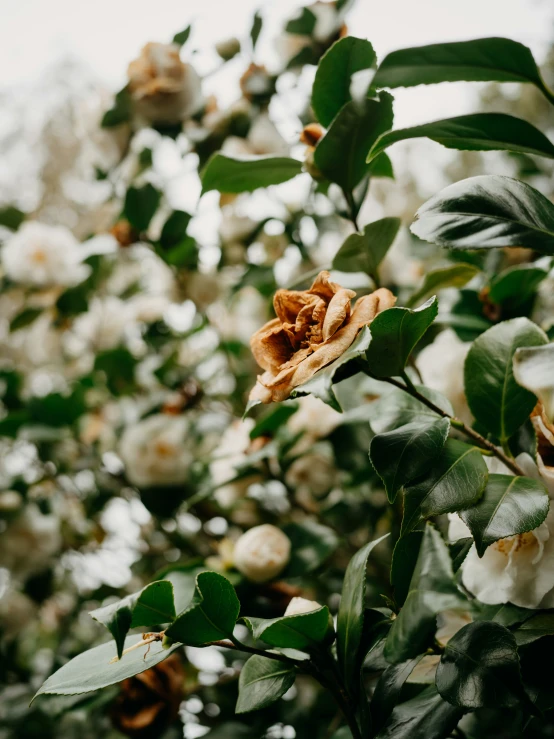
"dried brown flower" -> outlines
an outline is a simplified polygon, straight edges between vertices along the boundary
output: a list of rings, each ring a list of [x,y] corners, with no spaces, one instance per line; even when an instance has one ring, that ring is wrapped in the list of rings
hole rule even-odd
[[[306,382],[319,370],[341,356],[351,345],[362,327],[369,324],[378,313],[393,306],[396,299],[388,289],[381,288],[370,294],[359,298],[351,310],[351,301],[357,294],[331,281],[328,271],[321,271],[308,291],[278,290],[274,298],[274,307],[277,317],[258,330],[251,339],[252,352],[258,364],[265,370],[250,393],[250,399],[266,403],[285,400],[294,388]]]

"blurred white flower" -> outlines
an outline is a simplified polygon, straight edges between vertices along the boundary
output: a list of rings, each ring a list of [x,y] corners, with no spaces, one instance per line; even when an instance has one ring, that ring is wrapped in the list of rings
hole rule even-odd
[[[0,583],[0,625],[4,638],[9,640],[21,633],[24,628],[31,622],[36,615],[38,608],[37,604],[29,597],[12,586],[9,582],[9,573],[2,569],[0,572],[0,580],[6,580],[6,584]]]
[[[311,493],[317,496],[322,495],[330,490],[336,482],[337,474],[332,448],[330,444],[323,442],[316,445],[308,452],[294,460],[286,472],[285,481],[292,488],[301,493]]]
[[[131,306],[127,303],[114,296],[93,297],[86,312],[78,315],[73,325],[72,331],[73,337],[78,340],[77,348],[80,352],[86,347],[97,352],[105,351],[115,348],[120,345],[127,330],[134,317],[134,312]]]
[[[246,137],[228,136],[223,144],[222,151],[226,154],[233,156],[258,155],[266,155],[270,154],[279,155],[289,155],[290,148],[287,143],[281,135],[267,113],[261,113],[254,121],[251,126]]]
[[[284,616],[292,616],[299,615],[311,612],[321,608],[321,604],[316,601],[311,600],[300,597],[293,597],[289,603],[285,611]]]
[[[432,343],[421,351],[416,360],[424,385],[440,392],[449,400],[453,407],[455,415],[466,423],[472,423],[472,416],[467,403],[464,387],[464,361],[471,345],[471,342],[462,342],[452,329],[446,329],[439,334]]]
[[[290,557],[291,543],[288,537],[278,528],[270,524],[265,524],[251,528],[237,540],[234,551],[234,565],[247,579],[255,583],[261,583],[271,580],[281,573],[288,563]]]
[[[221,507],[230,508],[235,502],[246,494],[247,489],[258,477],[252,475],[232,483],[224,484],[236,476],[239,466],[245,462],[247,451],[251,443],[250,433],[255,424],[253,419],[249,418],[242,421],[236,421],[231,424],[222,435],[214,457],[210,464],[209,469],[213,485],[219,486],[215,492],[214,497]]]
[[[190,442],[187,438],[189,430],[189,423],[184,417],[165,414],[155,414],[125,429],[119,444],[119,453],[125,465],[127,477],[132,484],[138,487],[147,487],[157,485],[170,485],[182,483],[187,480],[190,466],[193,461]]]
[[[253,334],[265,323],[268,312],[268,303],[255,288],[249,286],[240,290],[234,297],[231,303],[225,306],[220,304],[211,306],[209,313],[210,317],[223,338],[228,340],[236,339],[247,345]]]
[[[341,420],[341,414],[320,399],[313,395],[302,396],[298,400],[299,408],[290,418],[287,423],[289,430],[294,434],[302,432],[312,441],[328,436],[337,426]]]
[[[23,580],[48,568],[54,555],[59,551],[62,543],[59,518],[52,514],[43,514],[35,503],[27,503],[26,507],[18,517],[11,522],[0,538],[0,566],[8,568],[14,577]]]
[[[315,41],[319,44],[326,44],[331,42],[339,33],[343,24],[343,17],[337,8],[337,4],[333,2],[323,2],[319,0],[306,7],[315,17],[315,24],[311,35],[303,35],[284,32],[277,38],[275,44],[277,52],[285,65],[292,59],[304,48],[311,46]]]
[[[138,113],[151,122],[174,123],[184,120],[196,112],[202,106],[202,94],[200,78],[192,66],[183,62],[180,58],[180,47],[176,44],[151,43],[144,46],[139,57],[130,63],[128,69],[129,89]]]
[[[60,226],[52,226],[37,222],[26,222],[6,243],[2,249],[1,256],[2,265],[7,276],[15,282],[39,287],[54,286],[73,286],[85,279],[90,272],[90,268],[82,263],[82,259],[85,255],[78,241],[67,228]]]

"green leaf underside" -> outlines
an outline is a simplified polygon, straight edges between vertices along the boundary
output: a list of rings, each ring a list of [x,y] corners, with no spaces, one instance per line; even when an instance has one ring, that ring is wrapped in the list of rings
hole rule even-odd
[[[473,343],[466,358],[464,370],[465,390],[469,406],[475,418],[490,432],[502,441],[509,439],[528,418],[536,402],[536,397],[517,383],[513,375],[512,361],[517,347],[537,346],[547,343],[547,337],[539,327],[528,319],[522,317],[505,321],[492,327],[478,337]]]
[[[244,617],[245,621],[251,630],[254,638],[259,639],[274,647],[298,649],[300,650],[316,646],[324,640],[327,634],[329,622],[329,610],[325,605],[308,613],[272,619],[267,619],[251,617]]]
[[[550,255],[554,255],[554,205],[542,194],[527,184],[508,177],[496,175],[482,175],[463,180],[447,187],[421,206],[411,227],[411,231],[422,240],[457,249],[477,249],[508,246],[525,247]]]
[[[554,146],[547,137],[527,121],[503,113],[477,113],[434,122],[409,128],[390,131],[380,136],[368,154],[369,162],[394,143],[415,138],[428,138],[446,147],[461,150],[475,150],[479,151],[506,150],[554,158]]]
[[[300,161],[287,157],[266,156],[232,157],[216,152],[209,160],[201,175],[203,193],[214,190],[225,193],[231,193],[252,192],[259,188],[276,185],[289,180],[302,172],[302,165]]]
[[[384,655],[390,663],[399,663],[416,656],[425,650],[428,641],[434,632],[437,614],[448,609],[460,607],[464,602],[454,583],[451,560],[447,547],[440,534],[432,525],[427,524],[424,531],[422,542],[406,601],[393,623],[386,642]]]
[[[166,636],[191,646],[200,646],[209,642],[231,637],[240,609],[240,604],[233,587],[227,578],[214,572],[204,572],[197,575],[195,593],[190,604],[176,619],[166,631]]]
[[[374,68],[376,61],[376,55],[370,42],[364,39],[349,36],[338,40],[322,57],[317,69],[312,92],[312,107],[317,119],[323,126],[328,127],[343,106],[351,100],[350,89],[351,78],[353,74],[362,70]]]
[[[519,671],[519,662],[514,635],[506,627],[494,622],[479,621],[469,624],[456,633],[447,643],[436,673],[436,686],[443,698],[453,705],[472,710],[485,707],[497,708],[513,706],[520,702],[523,691]]]
[[[182,645],[176,642],[168,649],[163,648],[161,642],[154,642],[142,648],[136,649],[123,656],[121,660],[109,663],[116,655],[116,648],[114,642],[110,641],[80,654],[62,667],[45,682],[36,695],[44,694],[75,695],[98,690],[117,683],[151,668],[168,657],[173,652]],[[132,635],[125,640],[125,648],[131,647],[142,639],[142,635]]]
[[[488,546],[501,539],[511,536],[528,532],[538,527],[546,518],[549,508],[549,499],[547,491],[542,483],[527,477],[512,477],[508,475],[490,474],[482,498],[477,504],[465,511],[460,512],[460,516],[469,528],[474,538],[478,555],[482,556]]]
[[[406,307],[412,307],[421,300],[423,300],[436,291],[450,287],[460,288],[467,284],[474,276],[480,272],[479,268],[472,264],[459,263],[429,271],[424,277],[422,284],[410,298]]]
[[[535,394],[543,405],[547,416],[550,420],[554,420],[554,342],[543,346],[517,349],[514,356],[513,363],[514,377],[519,384]]]
[[[375,279],[379,265],[395,239],[401,224],[401,220],[397,218],[384,218],[368,224],[363,229],[363,234],[355,233],[348,236],[333,259],[332,268],[344,272],[363,272]]]
[[[340,668],[349,689],[357,688],[359,665],[359,651],[362,635],[365,604],[366,569],[369,556],[373,549],[389,534],[367,544],[352,557],[345,573],[341,598],[337,619],[337,655]]]
[[[463,710],[444,701],[434,685],[430,685],[415,697],[408,701],[400,704],[395,707],[389,720],[383,730],[379,732],[376,739],[443,739],[448,736],[459,721],[463,714]]]
[[[338,113],[324,137],[319,141],[314,154],[314,163],[327,179],[337,184],[346,192],[351,192],[370,170],[365,160],[371,147],[380,135],[391,128],[393,119],[392,104],[392,97],[386,93],[380,93],[379,100],[369,99],[348,102]]]
[[[421,306],[413,310],[405,308],[390,308],[378,314],[370,325],[371,341],[366,356],[370,373],[377,378],[398,376],[403,372],[407,361],[413,349],[435,319],[438,313],[438,303],[435,296]]]
[[[397,50],[387,55],[378,69],[372,83],[377,87],[403,87],[444,82],[463,81],[525,82],[534,84],[543,92],[544,85],[535,61],[529,48],[520,43],[504,38],[493,37],[460,42],[434,44]]]
[[[425,478],[406,487],[404,494],[404,516],[402,524],[402,534],[412,530],[421,521],[432,516],[456,511],[467,508],[476,503],[483,493],[488,475],[488,471],[480,450],[457,440],[449,439],[440,455]]]
[[[239,714],[263,708],[278,700],[294,683],[296,675],[296,669],[287,666],[281,662],[260,656],[255,655],[249,658],[242,669],[239,679],[239,694],[236,706],[236,713]]]
[[[531,643],[545,636],[550,636],[554,635],[554,612],[549,612],[539,613],[533,616],[523,623],[514,633],[515,640],[518,646],[523,646]]]
[[[383,481],[389,502],[393,503],[398,492],[402,487],[427,471],[435,459],[440,453],[447,439],[450,427],[449,419],[442,418],[437,420],[427,419],[411,423],[394,430],[374,436],[370,445],[370,458],[375,469]]]

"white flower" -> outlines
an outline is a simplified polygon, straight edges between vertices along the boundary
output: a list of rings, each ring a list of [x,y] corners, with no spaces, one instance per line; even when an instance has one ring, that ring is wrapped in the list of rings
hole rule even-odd
[[[151,122],[174,123],[184,120],[194,114],[202,106],[202,95],[200,78],[192,66],[181,61],[179,45],[173,44],[148,43],[143,48],[139,57],[130,63],[128,69],[129,89],[138,113]]]
[[[87,265],[82,264],[82,259],[86,254],[79,243],[67,228],[59,226],[52,226],[36,222],[26,222],[6,243],[1,252],[2,265],[8,277],[15,282],[41,287],[54,286],[71,286],[77,284],[87,277],[90,270]]]
[[[319,609],[322,606],[316,601],[314,601],[300,597],[293,597],[289,603],[285,611],[284,616],[293,616],[308,613]]]
[[[302,432],[313,440],[323,438],[329,435],[341,421],[341,414],[320,399],[313,395],[302,396],[298,400],[299,408],[290,418],[287,423],[289,430],[294,434]]]
[[[88,311],[79,315],[74,322],[72,334],[78,340],[79,344],[83,344],[97,351],[105,351],[115,348],[120,345],[127,329],[134,316],[133,311],[129,305],[115,296],[107,296],[105,297],[94,297],[90,302]]]
[[[253,122],[245,138],[234,136],[228,136],[223,145],[222,150],[225,154],[232,156],[257,155],[275,154],[276,155],[288,155],[290,150],[289,146],[279,132],[267,113],[261,113]]]
[[[322,442],[314,446],[312,450],[295,459],[287,470],[285,478],[288,486],[299,491],[312,493],[316,496],[322,495],[332,488],[337,476],[332,447],[326,442]]]
[[[57,516],[50,514],[43,514],[35,503],[28,503],[22,513],[14,520],[10,524],[0,537],[0,565],[9,569],[14,577],[24,580],[31,575],[38,573],[48,568],[52,558],[60,549],[62,542],[60,530],[60,522]]]
[[[452,404],[455,415],[465,422],[472,423],[472,416],[467,403],[464,387],[464,363],[471,344],[460,340],[452,329],[446,329],[439,334],[432,343],[421,351],[417,358],[417,366],[422,376],[423,384],[442,393]]]
[[[243,479],[227,484],[223,484],[237,475],[237,469],[246,460],[246,453],[251,442],[250,433],[255,424],[254,420],[250,418],[243,421],[236,421],[231,424],[222,435],[216,454],[210,465],[209,469],[213,484],[220,487],[214,492],[214,497],[221,507],[230,508],[236,501],[244,496],[248,487],[258,477],[251,475]]]
[[[250,529],[240,537],[236,543],[234,553],[234,563],[236,568],[249,580],[255,583],[261,583],[271,580],[281,573],[288,563],[290,558],[291,543],[288,537],[278,528],[270,524],[264,524]]]
[[[141,487],[160,485],[172,485],[182,483],[187,480],[193,456],[190,450],[190,443],[187,439],[189,424],[183,416],[175,416],[164,414],[155,414],[125,429],[119,444],[119,453],[125,465],[127,477],[132,484]]]
[[[277,51],[285,64],[295,57],[303,48],[311,46],[315,40],[320,44],[328,44],[339,32],[342,25],[342,15],[338,11],[335,2],[322,2],[318,1],[306,7],[315,17],[316,21],[311,36],[284,32],[276,41]]]

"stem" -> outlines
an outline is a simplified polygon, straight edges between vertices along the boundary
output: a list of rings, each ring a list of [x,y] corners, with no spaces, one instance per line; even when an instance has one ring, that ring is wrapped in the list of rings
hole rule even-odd
[[[222,640],[214,641],[206,644],[205,646],[216,646],[261,656],[288,664],[292,666],[306,670],[309,660],[297,660],[282,654],[258,649],[243,644],[234,637],[232,641]]]
[[[444,418],[449,418],[454,426],[479,445],[494,455],[501,461],[517,476],[525,476],[524,472],[514,460],[509,458],[504,452],[480,434],[459,419],[447,413],[419,392],[404,372],[403,378],[406,384],[403,384],[392,378],[378,378],[406,392],[418,400],[431,410],[437,414]]]

